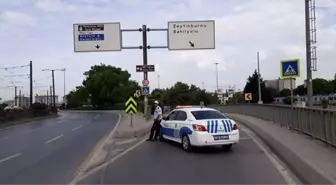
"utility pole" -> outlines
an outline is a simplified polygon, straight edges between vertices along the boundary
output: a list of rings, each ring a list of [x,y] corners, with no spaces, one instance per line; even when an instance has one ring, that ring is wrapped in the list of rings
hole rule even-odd
[[[56,102],[55,87],[55,81],[54,72],[57,71],[63,71],[64,73],[64,93],[65,91],[65,73],[66,69],[64,68],[60,69],[44,69],[41,71],[51,71],[52,73],[52,91],[49,92],[53,94],[52,97],[52,104],[53,108],[56,108]]]
[[[52,94],[53,90],[52,92],[52,86],[50,86],[50,108],[53,104],[53,97],[52,99],[53,96],[53,92]]]
[[[32,106],[33,102],[33,67],[32,62],[31,60],[29,65],[30,67],[30,106]]]
[[[158,89],[160,89],[160,75],[156,76],[158,77]]]
[[[143,39],[142,37],[143,43],[142,42],[143,56],[143,65],[146,66],[148,62],[147,49],[148,49],[147,40],[147,27],[146,25],[142,25],[142,35]],[[148,116],[148,111],[147,113],[148,105],[148,98],[146,94],[144,97],[144,115],[147,116]],[[144,80],[148,80],[148,72],[146,71],[144,71],[144,76],[143,74]]]
[[[22,105],[21,98],[22,100],[21,95],[22,97],[21,93],[21,90],[19,90],[19,107],[23,106]]]
[[[66,109],[66,103],[67,105],[66,100],[66,69],[64,69],[66,68],[62,69],[64,73],[64,90],[63,88],[64,92],[63,94],[65,95],[63,97],[64,109]]]
[[[311,61],[311,52],[310,33],[310,24],[309,1],[311,0],[305,0],[305,20],[306,38],[306,55],[307,65],[306,63],[307,69],[307,94],[308,106],[311,107],[312,105],[313,88],[312,87],[312,73],[311,66],[312,68]]]
[[[53,95],[53,107],[56,108],[56,103],[55,100],[56,102],[55,97],[56,99],[55,92],[55,85],[54,74],[54,70],[52,70],[52,79],[53,93],[54,97]]]
[[[258,96],[259,94],[258,104],[262,104],[263,102],[262,103],[261,92],[261,78],[260,71],[259,56],[259,52],[257,52],[257,61],[258,75]]]
[[[317,63],[316,50],[316,46],[312,46],[313,43],[314,45],[317,41],[316,40],[316,26],[315,5],[315,0],[305,0],[305,22],[306,42],[306,56],[307,64],[306,62],[307,76],[307,98],[308,102],[307,102],[309,107],[313,106],[313,90],[312,73],[313,71],[317,71]]]
[[[15,93],[14,106],[17,106],[17,86],[13,87],[15,88]]]
[[[49,94],[47,89],[47,96],[46,94],[47,98],[46,96],[46,103],[48,107],[49,105]]]
[[[216,93],[218,94],[219,89],[218,82],[218,64],[220,63],[217,62],[215,63],[216,67]]]
[[[6,86],[9,87],[14,87],[14,97],[15,95],[14,100],[14,106],[17,106],[17,88],[20,87],[18,88],[23,88],[23,86],[19,86],[13,85],[15,86]]]

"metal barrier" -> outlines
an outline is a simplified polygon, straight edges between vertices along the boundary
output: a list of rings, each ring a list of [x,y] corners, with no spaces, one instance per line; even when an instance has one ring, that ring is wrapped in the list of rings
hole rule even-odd
[[[250,104],[242,104],[238,105],[216,105],[208,106],[218,110],[225,113],[236,113],[248,115],[260,118],[271,121],[280,125],[281,126],[286,126],[289,128],[310,136],[314,138],[336,147],[336,111],[312,108],[301,108],[297,107],[291,108],[287,106],[268,105]]]

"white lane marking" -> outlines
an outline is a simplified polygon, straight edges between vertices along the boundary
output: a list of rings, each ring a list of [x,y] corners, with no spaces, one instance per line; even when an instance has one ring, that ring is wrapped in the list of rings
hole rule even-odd
[[[64,136],[62,135],[56,137],[52,139],[51,139],[44,143],[47,144],[56,140]]]
[[[100,115],[98,114],[94,117],[95,121]]]
[[[42,128],[38,128],[34,129],[27,132],[30,133],[41,129]]]
[[[91,120],[89,120],[88,119],[87,124],[89,124],[93,121]]]
[[[133,142],[137,140],[139,138],[132,138],[130,139],[129,139],[121,141],[115,143],[115,145],[121,145]]]
[[[16,153],[18,154],[15,154],[6,158],[0,160],[0,163],[4,162],[19,156],[23,154],[19,153]]]
[[[106,138],[99,146],[96,146],[97,149],[93,149],[93,152],[90,153],[89,156],[92,155],[92,157],[90,157],[90,160],[83,162],[76,171],[83,169],[90,164],[91,160],[92,160],[98,156],[99,152],[100,151],[101,151],[105,143],[107,143],[112,137],[116,131],[120,124],[122,115],[118,113],[114,113],[117,114],[119,116],[118,120],[115,126],[112,131]],[[90,173],[84,174],[84,177],[81,171],[79,174],[77,174],[70,184],[70,185],[74,185],[75,184],[86,177],[90,175],[88,174],[92,174]],[[127,150],[124,152],[128,151],[133,147],[131,147]],[[134,145],[133,148],[136,148],[134,147],[139,145]],[[139,142],[141,143],[145,141],[146,140]],[[99,168],[100,169],[104,167]],[[94,171],[93,169],[92,171]]]
[[[253,139],[253,140],[257,145],[265,154],[267,157],[273,164],[279,172],[283,177],[287,183],[287,184],[292,185],[300,184],[298,179],[295,179],[291,177],[295,177],[281,161],[276,155],[272,153],[270,149],[266,149],[267,146],[264,144],[262,142],[251,130],[246,127],[243,127],[243,129],[241,125],[242,130],[251,138]]]
[[[126,154],[137,147],[143,143],[148,139],[146,138],[144,139],[138,143],[127,149],[113,158],[97,167],[86,173],[80,174],[75,177],[69,184],[70,185],[74,185],[86,178],[92,175],[103,168],[107,167],[107,166],[115,161],[119,158]]]
[[[64,120],[61,120],[57,121],[57,123],[62,123],[63,121]]]
[[[73,131],[74,131],[79,129],[83,126],[81,125],[77,127],[72,130]]]

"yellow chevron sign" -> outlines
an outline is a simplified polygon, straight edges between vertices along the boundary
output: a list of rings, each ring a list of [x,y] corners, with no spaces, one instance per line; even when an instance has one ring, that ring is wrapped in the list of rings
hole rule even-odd
[[[135,114],[137,111],[137,104],[133,97],[131,97],[126,101],[125,106],[125,112],[129,114]]]

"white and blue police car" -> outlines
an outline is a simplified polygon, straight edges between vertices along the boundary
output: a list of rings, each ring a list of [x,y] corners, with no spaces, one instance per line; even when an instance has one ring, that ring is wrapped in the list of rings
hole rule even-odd
[[[239,142],[239,132],[237,123],[234,120],[230,119],[220,112],[215,109],[210,108],[187,106],[178,106],[166,116],[164,116],[161,122],[161,132],[163,139],[174,141],[182,144],[184,151],[191,151],[193,147],[214,146],[221,146],[226,149],[231,149],[231,147]]]

